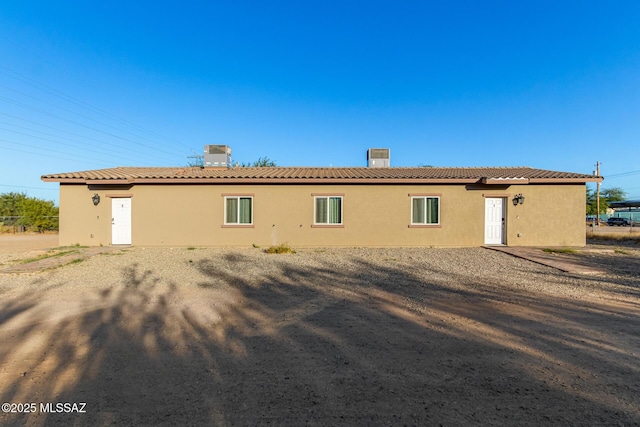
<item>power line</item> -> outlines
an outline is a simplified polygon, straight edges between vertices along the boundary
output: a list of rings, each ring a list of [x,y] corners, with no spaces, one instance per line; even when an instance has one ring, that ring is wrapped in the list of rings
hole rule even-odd
[[[106,130],[70,119],[37,107],[33,103],[29,105],[10,98],[0,97],[1,100],[28,110],[40,113],[120,140],[128,143],[128,149],[133,144],[146,148],[145,152],[137,151],[147,157],[165,158],[162,153],[169,156],[173,159],[177,156],[185,156],[174,144],[185,145],[174,139],[169,138],[157,132],[147,129],[132,122],[67,94],[10,68],[0,64],[0,74],[2,74],[50,95],[60,100],[71,104],[108,119],[136,130],[136,132],[117,126],[113,123],[107,123],[79,112],[31,95],[11,87],[0,86],[7,90],[35,101],[55,108],[101,125],[152,143],[153,145],[126,137]],[[109,154],[113,153],[113,145],[93,138],[81,136],[98,142],[102,145],[109,147]],[[169,146],[158,144],[158,139],[173,143]],[[4,39],[25,50],[30,51],[5,37]],[[48,126],[59,132],[70,133],[61,129]],[[139,132],[153,136],[154,139],[143,136]],[[45,61],[50,65],[59,69],[55,64]],[[41,126],[47,126],[41,123],[32,122]],[[12,116],[20,120],[27,119]]]
[[[147,148],[151,148],[157,151],[162,151],[166,154],[173,156],[174,154],[164,150],[149,145],[144,143],[135,141],[95,127],[84,124],[75,120],[69,119],[42,109],[17,101],[1,96],[0,95],[0,100],[20,107],[26,109],[42,113],[49,116],[95,131],[121,140],[127,142],[136,144]],[[109,126],[109,125],[82,115],[78,114],[79,116],[103,125]],[[62,108],[60,109],[67,110]]]
[[[47,151],[59,154],[68,154],[66,153],[51,149],[37,146],[30,145],[18,142],[11,141],[3,139],[0,139],[0,142],[3,142],[28,148],[33,148],[39,151]],[[74,154],[75,157],[95,161],[95,159],[96,158],[79,155]],[[34,154],[38,153],[32,152],[30,153]]]
[[[75,115],[87,120],[89,120],[104,126],[109,127],[133,136],[144,139],[151,142],[157,142],[150,139],[136,134],[93,118],[66,108],[60,106],[45,100],[24,93],[15,89],[0,85],[0,87],[19,94],[25,97],[42,103],[53,107],[58,109]],[[143,145],[143,143],[132,141],[130,141],[138,144]],[[165,153],[173,155],[173,154],[165,150]],[[8,98],[4,98],[5,100]]]
[[[34,189],[52,191],[57,191],[60,189],[56,188],[50,188],[38,187],[24,186],[16,185],[0,184],[0,187],[22,188],[30,189]]]
[[[640,170],[635,170],[637,171],[632,171],[615,174],[609,175],[608,175],[604,178],[609,179],[623,177],[630,176],[638,174],[640,174]]]
[[[45,128],[51,129],[66,134],[76,136],[85,140],[90,140],[102,144],[109,145],[108,154],[114,152],[127,155],[132,152],[148,156],[154,154],[147,151],[142,151],[134,149],[128,149],[126,152],[114,150],[113,146],[106,142],[95,138],[51,126],[40,123],[27,119],[2,112],[0,114]],[[46,135],[53,136],[44,132],[38,131],[8,122],[0,122],[5,124],[24,129],[28,129]],[[55,136],[55,137],[60,138],[62,137]],[[162,157],[156,157],[160,159]]]
[[[0,149],[24,153],[41,156],[45,156],[51,158],[55,158],[63,160],[73,161],[74,162],[78,160],[77,158],[75,159],[47,154],[36,152],[0,146]],[[22,145],[13,142],[0,139],[0,142],[6,142],[11,144],[15,144]],[[99,161],[96,163],[113,166],[104,162]],[[91,160],[95,162],[95,159],[87,158]],[[35,147],[39,149],[39,147]],[[52,150],[47,150],[50,151]]]
[[[0,70],[1,73],[15,79],[49,93],[58,98],[75,104],[92,111],[132,127],[136,128],[157,138],[163,139],[166,141],[181,144],[179,141],[166,137],[154,131],[147,129],[128,120],[115,115],[76,98],[53,88],[45,84],[0,64],[0,69],[7,70],[3,72]],[[49,63],[56,68],[55,64]]]
[[[23,135],[40,140],[49,141],[58,144],[80,149],[86,151],[104,155],[114,158],[119,158],[127,162],[131,161],[131,151],[132,152],[147,155],[148,153],[136,150],[130,150],[130,153],[112,148],[106,149],[99,149],[87,148],[90,147],[97,147],[94,145],[86,144],[85,142],[67,138],[64,138],[64,141],[76,142],[79,144],[74,144],[67,142],[63,142],[28,133],[0,127],[0,130],[2,130]],[[60,136],[40,131],[10,123],[0,121],[0,124],[7,124],[19,128],[29,130],[33,132],[55,138],[62,139]],[[80,135],[69,132],[65,132],[67,133],[88,139],[94,139]],[[58,151],[63,154],[67,154],[66,152]],[[152,164],[142,162],[146,165],[150,165]]]
[[[13,130],[0,127],[0,130],[3,130],[39,139],[40,140],[53,142],[57,144],[68,146],[74,148],[79,148],[79,149],[100,154],[109,154],[113,158],[119,158],[126,161],[130,159],[118,156],[114,156],[110,153],[106,153],[102,151],[93,150],[85,147],[79,147],[76,145],[41,137],[23,132]],[[54,150],[49,150],[57,153],[66,154],[65,152]],[[9,142],[14,144],[27,146],[26,144],[14,142]],[[55,137],[55,135],[49,135]]]

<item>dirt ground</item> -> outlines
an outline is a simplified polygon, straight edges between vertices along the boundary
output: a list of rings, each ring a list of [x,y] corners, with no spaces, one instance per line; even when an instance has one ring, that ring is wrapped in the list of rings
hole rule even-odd
[[[131,248],[40,273],[0,276],[0,425],[363,425],[370,426],[413,425],[640,425],[640,250],[636,247],[593,246],[583,260],[606,270],[607,275],[588,277],[570,275],[501,253],[482,249],[350,250],[301,250],[297,255],[267,255],[255,248],[234,250]],[[11,244],[10,262],[51,245],[48,237],[22,245],[0,235],[0,248]]]
[[[58,246],[58,234],[52,234],[21,233],[17,234],[0,234],[0,254],[24,253],[29,251],[45,249],[56,247]]]

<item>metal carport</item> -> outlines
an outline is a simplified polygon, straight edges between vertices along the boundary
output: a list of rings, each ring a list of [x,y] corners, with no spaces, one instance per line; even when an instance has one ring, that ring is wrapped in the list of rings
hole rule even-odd
[[[634,211],[637,211],[640,206],[640,200],[630,200],[626,201],[613,202],[609,203],[609,207],[615,209],[619,209],[628,208],[629,215],[629,219],[633,226],[635,222],[631,216],[632,208],[635,208]]]

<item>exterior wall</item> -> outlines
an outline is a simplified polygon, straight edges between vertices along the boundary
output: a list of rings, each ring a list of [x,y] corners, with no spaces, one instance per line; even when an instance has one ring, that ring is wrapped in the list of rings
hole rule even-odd
[[[522,193],[525,198],[525,203],[514,207],[510,197],[507,201],[507,216],[506,223],[507,233],[506,244],[510,246],[586,246],[586,235],[584,223],[586,200],[586,190],[584,184],[565,185],[555,184],[557,185],[535,185],[513,186],[507,191],[512,195]]]
[[[94,246],[111,244],[111,197],[120,195],[132,198],[132,244],[140,246],[268,246],[283,243],[298,247],[315,246],[478,246],[484,245],[484,197],[505,197],[505,244],[515,246],[585,246],[584,217],[585,185],[543,185],[481,186],[447,185],[304,185],[282,184],[246,185],[168,185],[160,184],[134,185],[130,189],[64,184],[60,185],[60,245],[80,244]],[[440,226],[419,228],[411,227],[411,194],[440,194]],[[343,227],[314,227],[314,194],[343,194]],[[224,198],[225,194],[253,194],[253,227],[224,227]],[[523,205],[513,206],[511,199],[520,192],[526,197]],[[95,192],[101,196],[101,203],[94,207],[91,198]]]
[[[92,246],[110,245],[111,233],[111,207],[110,200],[104,197],[104,191],[90,191],[86,185],[70,185],[60,184],[59,232],[59,243],[62,247],[77,244]],[[99,193],[102,199],[98,206],[93,205],[91,198],[95,193]]]

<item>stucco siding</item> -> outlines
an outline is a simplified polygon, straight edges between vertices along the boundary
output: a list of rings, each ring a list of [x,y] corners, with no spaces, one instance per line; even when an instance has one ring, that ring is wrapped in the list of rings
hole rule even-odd
[[[514,207],[508,199],[507,216],[507,245],[512,246],[582,246],[586,245],[585,221],[586,192],[584,184],[580,185],[530,185],[518,187],[514,186],[510,189],[510,193],[522,193],[525,197],[525,203]]]
[[[296,246],[479,246],[484,244],[484,199],[488,194],[505,196],[505,242],[509,245],[539,246],[584,245],[584,185],[540,185],[504,186],[497,190],[491,186],[437,185],[326,185],[267,184],[263,185],[204,185],[164,184],[136,185],[124,188],[61,184],[60,245],[111,245],[111,196],[131,197],[132,215],[132,244],[140,246],[246,246],[254,244],[264,246],[285,243]],[[440,196],[440,225],[433,227],[411,228],[411,194],[430,194]],[[314,194],[334,194],[343,196],[343,223],[341,227],[314,227]],[[253,195],[253,224],[249,227],[224,227],[224,195]],[[519,192],[525,196],[525,203],[514,207],[510,199]],[[101,204],[94,206],[90,198],[95,192],[101,196]]]

